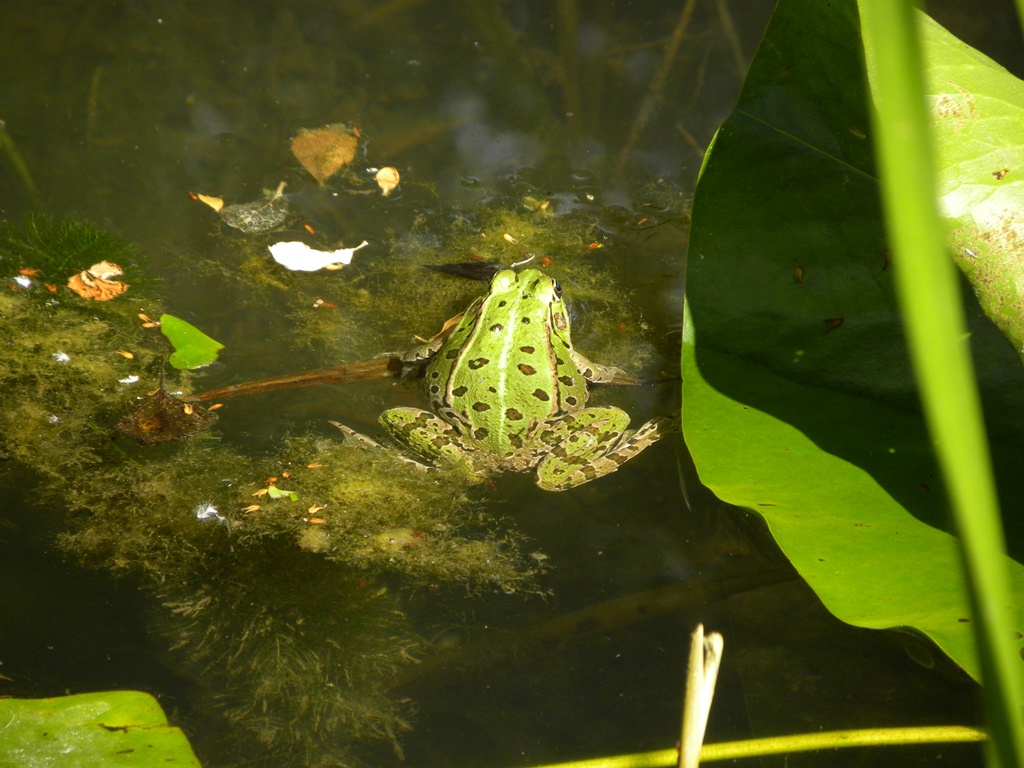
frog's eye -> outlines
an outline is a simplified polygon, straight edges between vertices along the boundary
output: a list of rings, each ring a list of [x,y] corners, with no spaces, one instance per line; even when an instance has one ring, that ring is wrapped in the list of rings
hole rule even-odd
[[[554,291],[556,296],[561,296],[562,288],[558,280],[553,280],[553,285]]]

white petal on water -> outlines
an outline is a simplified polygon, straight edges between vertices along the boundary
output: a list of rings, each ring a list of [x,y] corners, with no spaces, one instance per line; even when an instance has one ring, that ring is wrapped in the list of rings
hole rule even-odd
[[[126,385],[130,385],[139,381],[139,375],[130,375],[122,379],[119,379],[119,383]]]
[[[71,357],[62,351],[59,351],[52,354],[54,360],[60,363],[66,363],[70,361]]]
[[[313,271],[338,265],[348,265],[352,260],[354,252],[368,245],[368,241],[363,241],[360,245],[350,248],[343,248],[329,252],[313,249],[304,243],[297,241],[290,241],[276,243],[268,247],[275,261],[293,271]]]

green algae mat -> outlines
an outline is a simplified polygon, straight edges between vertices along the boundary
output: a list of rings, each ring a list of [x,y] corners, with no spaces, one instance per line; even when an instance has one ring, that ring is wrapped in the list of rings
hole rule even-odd
[[[70,767],[89,768],[96,766],[170,766],[199,768],[200,764],[181,729],[170,726],[158,702],[149,694],[133,691],[112,691],[43,699],[0,699],[0,768]]]
[[[869,92],[855,1],[781,0],[755,59],[736,110],[721,128],[705,160],[695,195],[688,265],[683,357],[684,433],[701,478],[720,498],[761,514],[781,548],[831,612],[844,621],[869,628],[907,627],[927,636],[974,678],[978,674],[969,607],[941,478],[918,402],[887,253],[870,133]],[[1003,282],[992,276],[1006,242],[978,228],[999,225],[999,216],[978,217],[995,206],[1004,212],[1024,208],[1024,194],[1013,178],[1024,150],[1018,132],[1024,113],[1024,89],[1020,81],[922,16],[921,31],[928,63],[927,85],[936,125],[942,199],[955,258],[986,279],[965,287],[977,373],[982,389],[1010,551],[1014,601],[1006,607],[1024,632],[1024,542],[1019,511],[1024,500],[1019,468],[1024,456],[1024,422],[1021,418],[1024,376],[1016,350],[1022,316],[1006,320],[1018,299],[986,293]]]

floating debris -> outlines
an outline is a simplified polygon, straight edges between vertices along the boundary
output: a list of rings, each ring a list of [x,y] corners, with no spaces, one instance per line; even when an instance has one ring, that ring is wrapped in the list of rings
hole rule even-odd
[[[354,159],[358,143],[357,131],[343,124],[333,124],[315,129],[304,129],[292,140],[291,149],[294,156],[313,177],[321,184]]]
[[[132,436],[142,445],[153,445],[183,440],[198,432],[208,429],[217,421],[217,415],[197,404],[188,403],[169,393],[161,386],[149,397],[142,402],[127,416],[118,423],[118,428]]]
[[[214,203],[219,200],[222,206],[224,202],[218,198],[197,195],[196,198],[218,211],[222,219],[230,226],[247,233],[257,233],[269,231],[280,226],[288,219],[290,212],[288,201],[282,195],[287,182],[281,182],[275,190],[267,194],[262,199],[250,202],[231,205],[218,208]]]
[[[350,248],[343,248],[328,252],[317,250],[299,241],[280,242],[270,245],[269,249],[275,261],[290,270],[297,271],[316,271],[321,269],[336,270],[351,263],[354,252],[368,245],[365,240],[357,246]]]

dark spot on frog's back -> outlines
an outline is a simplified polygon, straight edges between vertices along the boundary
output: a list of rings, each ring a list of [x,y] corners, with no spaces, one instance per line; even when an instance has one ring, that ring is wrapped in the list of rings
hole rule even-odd
[[[532,321],[529,317],[524,316],[521,321],[524,324],[528,324]]]
[[[488,430],[484,427],[480,427],[474,430],[473,435],[476,440],[482,440],[486,438],[489,434]]]
[[[542,389],[538,388],[532,393],[534,397],[541,401],[546,402],[550,400],[549,394]]]
[[[489,363],[489,359],[481,357],[468,361],[468,367],[473,370],[477,370],[483,367]]]
[[[574,396],[568,396],[565,398],[565,402],[568,406],[573,407],[577,405],[578,401]]]
[[[457,358],[460,353],[460,348],[453,348],[448,351],[445,356],[446,359],[451,360]]]
[[[574,386],[575,382],[574,378],[567,375],[563,375],[557,379],[565,386],[570,388]]]
[[[502,331],[503,326],[500,324],[495,324],[490,327],[491,332],[497,332],[495,333]]]
[[[475,402],[472,407],[474,411],[479,412],[484,412],[490,410],[491,406],[489,404],[481,402]]]
[[[511,421],[517,421],[524,419],[523,414],[514,408],[508,408],[506,411],[506,418]]]
[[[533,367],[524,363],[520,363],[517,367],[524,375],[528,376],[536,374],[536,369]]]
[[[455,397],[461,397],[465,395],[467,391],[467,386],[463,385],[452,390],[451,394]]]
[[[526,354],[532,354],[535,352],[535,348],[532,346],[520,346],[520,351]]]

